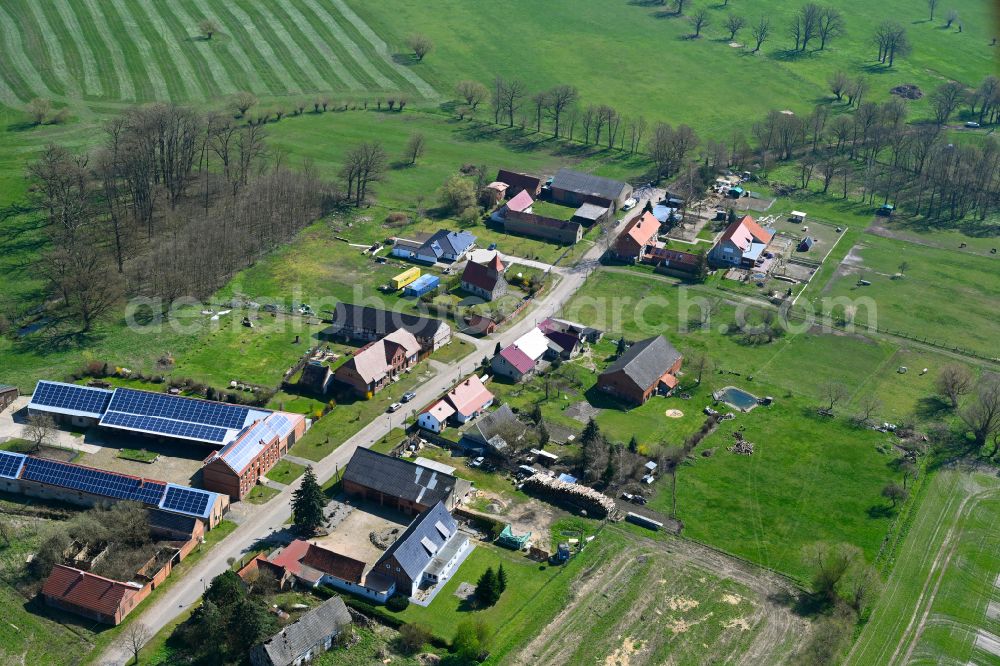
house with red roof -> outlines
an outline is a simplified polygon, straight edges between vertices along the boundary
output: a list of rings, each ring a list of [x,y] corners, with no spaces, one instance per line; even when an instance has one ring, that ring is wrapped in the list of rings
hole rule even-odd
[[[774,231],[760,226],[751,216],[747,215],[728,226],[708,255],[709,261],[713,266],[725,266],[752,267],[763,262],[765,249],[773,237]]]
[[[43,586],[41,593],[48,605],[89,618],[102,623],[117,626],[150,593],[150,588],[136,583],[126,583],[107,578],[78,569],[60,564],[56,564]]]
[[[346,591],[382,603],[395,592],[394,582],[389,578],[380,574],[367,571],[370,567],[364,562],[322,547],[304,540],[294,540],[282,549],[272,554],[267,560],[269,566],[284,572],[284,577],[293,577],[298,584],[313,588],[323,585]]]
[[[612,251],[618,259],[636,261],[641,260],[649,246],[655,243],[660,229],[660,222],[649,212],[644,212],[628,223],[619,235],[614,244]]]
[[[461,277],[461,288],[465,291],[488,301],[493,301],[507,293],[508,284],[504,277],[505,266],[497,252],[487,263],[481,264],[471,261],[467,263]]]

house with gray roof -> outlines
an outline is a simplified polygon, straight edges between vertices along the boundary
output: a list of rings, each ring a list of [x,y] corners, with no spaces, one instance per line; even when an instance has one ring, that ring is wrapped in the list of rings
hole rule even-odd
[[[443,503],[439,502],[419,515],[373,566],[372,571],[395,580],[397,592],[412,597],[420,588],[443,584],[472,548],[467,536],[459,532],[457,524]]]
[[[409,515],[422,512],[438,503],[443,503],[450,510],[471,490],[471,483],[440,471],[421,466],[403,459],[384,455],[363,447],[356,449],[343,474],[342,481],[344,492],[397,509]]]
[[[332,647],[335,641],[349,630],[352,620],[347,608],[342,599],[335,596],[305,614],[297,621],[285,627],[281,631],[260,644],[253,647],[250,653],[250,661],[253,666],[297,666],[311,661]]]
[[[680,369],[683,357],[664,336],[660,335],[634,343],[599,376],[597,386],[602,390],[620,399],[636,404],[644,404],[653,394],[667,394],[675,388],[678,382],[676,375]]]
[[[464,435],[465,440],[475,446],[481,446],[495,454],[508,455],[523,438],[527,428],[517,417],[507,404],[503,404],[500,408],[479,418],[475,425],[467,430]]]
[[[632,194],[633,188],[628,183],[564,168],[559,170],[554,177],[550,186],[552,200],[563,205],[580,206],[587,204],[609,209],[611,214],[618,210]]]

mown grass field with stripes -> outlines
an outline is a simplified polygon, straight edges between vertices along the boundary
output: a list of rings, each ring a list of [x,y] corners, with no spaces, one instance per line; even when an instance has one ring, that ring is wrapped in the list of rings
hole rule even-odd
[[[0,9],[0,104],[20,109],[37,97],[79,108],[110,110],[121,103],[158,101],[209,102],[245,89],[263,98],[328,94],[356,98],[374,94],[400,94],[415,100],[435,99],[438,93],[416,72],[421,67],[395,61],[390,47],[342,0],[291,0],[279,3],[260,0],[177,0],[170,2],[147,0],[5,0]],[[220,28],[209,40],[200,34],[198,25],[208,19]]]

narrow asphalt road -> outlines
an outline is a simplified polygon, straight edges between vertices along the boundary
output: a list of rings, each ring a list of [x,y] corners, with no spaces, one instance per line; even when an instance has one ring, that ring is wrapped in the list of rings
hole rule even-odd
[[[143,609],[139,617],[131,621],[146,624],[153,636],[186,609],[198,602],[204,590],[204,584],[230,567],[229,558],[238,559],[251,550],[256,542],[284,529],[290,515],[292,494],[300,486],[301,478],[288,486],[270,501],[258,508],[227,537],[216,546],[164,594]],[[576,265],[558,271],[562,278],[540,298],[520,321],[490,337],[475,341],[475,351],[447,366],[445,370],[414,390],[418,394],[411,404],[423,406],[439,396],[478,366],[484,354],[491,354],[497,342],[505,347],[535,326],[537,322],[556,314],[585,282],[590,273],[598,267],[604,244],[598,243],[586,253]],[[313,467],[320,482],[325,482],[346,465],[357,448],[370,446],[396,427],[405,427],[406,413],[401,412],[377,417]],[[113,665],[125,664],[132,659],[131,652],[119,645],[112,645],[104,653],[98,663]],[[620,225],[612,232],[616,235],[624,225]],[[335,412],[328,418],[338,418]]]

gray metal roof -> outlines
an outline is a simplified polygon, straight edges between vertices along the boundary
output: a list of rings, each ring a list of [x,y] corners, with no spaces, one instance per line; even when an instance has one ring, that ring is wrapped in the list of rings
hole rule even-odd
[[[681,355],[664,336],[660,335],[637,342],[630,346],[625,353],[610,365],[602,375],[624,370],[625,374],[643,391],[656,383]]]
[[[611,200],[617,199],[622,193],[626,186],[624,182],[563,168],[558,171],[554,177],[551,187],[555,189],[561,189],[582,194],[599,196]]]
[[[343,630],[351,624],[351,617],[346,606],[341,598],[336,596],[329,599],[319,606],[307,612],[297,621],[265,641],[256,649],[263,650],[274,666],[286,666],[318,644],[322,643],[326,637],[340,634]]]
[[[424,571],[445,545],[457,531],[457,525],[443,503],[439,502],[418,516],[408,527],[406,531],[395,541],[374,566],[373,570],[378,571],[379,565],[393,558],[412,581],[419,581]]]
[[[375,490],[384,494],[429,506],[446,499],[456,486],[455,477],[402,459],[384,455],[359,446],[355,451],[344,472],[343,479]]]

